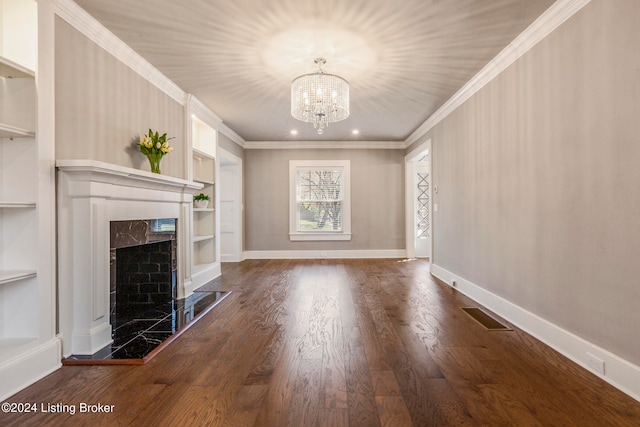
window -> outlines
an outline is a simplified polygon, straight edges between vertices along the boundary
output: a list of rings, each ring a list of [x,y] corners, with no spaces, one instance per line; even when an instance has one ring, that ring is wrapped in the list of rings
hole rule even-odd
[[[290,240],[351,240],[350,205],[350,161],[346,160],[337,161],[306,161],[290,160]]]
[[[429,173],[423,172],[417,172],[417,214],[416,218],[417,232],[417,239],[425,239],[429,237],[430,220],[429,203]]]

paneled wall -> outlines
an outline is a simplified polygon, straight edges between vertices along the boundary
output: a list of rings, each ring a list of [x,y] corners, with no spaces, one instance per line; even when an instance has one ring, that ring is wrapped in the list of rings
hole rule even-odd
[[[184,126],[184,107],[111,55],[99,47],[59,17],[55,23],[56,141],[56,159],[90,159],[143,170],[150,170],[146,157],[139,152],[136,144],[140,133],[147,132],[149,128],[176,138],[169,142],[175,150],[163,158],[161,169],[163,174],[186,179],[186,146]]]
[[[640,322],[640,190],[640,25],[640,3],[634,0],[594,0],[429,132],[433,145],[434,184],[439,188],[433,202],[439,206],[434,219],[434,263],[631,362],[640,365],[640,341],[636,330]]]

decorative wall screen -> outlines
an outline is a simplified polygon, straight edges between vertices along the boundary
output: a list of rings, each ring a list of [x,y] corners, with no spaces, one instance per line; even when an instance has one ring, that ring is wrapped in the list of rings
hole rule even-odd
[[[417,215],[416,219],[417,229],[417,238],[422,239],[429,237],[430,222],[429,199],[429,173],[417,173]]]

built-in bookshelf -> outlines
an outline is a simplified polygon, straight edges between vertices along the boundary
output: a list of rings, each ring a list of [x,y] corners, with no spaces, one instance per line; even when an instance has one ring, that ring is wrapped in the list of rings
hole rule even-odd
[[[22,298],[37,295],[37,281],[38,257],[33,255],[38,253],[38,219],[37,210],[38,190],[37,173],[38,155],[36,133],[37,105],[35,71],[17,62],[22,58],[9,58],[5,56],[15,54],[15,46],[11,45],[20,41],[11,39],[12,18],[23,14],[20,2],[3,0],[0,4],[0,15],[2,23],[2,48],[0,52],[0,78],[2,82],[0,90],[0,231],[0,306],[1,313],[0,330],[0,363],[19,354],[25,342],[33,340],[38,334],[37,322],[28,319],[38,314],[37,305],[33,304],[33,310],[26,308]]]
[[[210,198],[207,208],[198,208],[194,206],[193,213],[193,240],[194,248],[193,252],[194,268],[196,270],[211,263],[215,262],[215,210],[214,206],[215,196],[215,183],[214,179],[215,167],[215,158],[210,154],[193,147],[193,159],[194,175],[193,180],[200,183],[204,186],[201,192],[209,196]]]
[[[55,281],[53,275],[53,210],[52,185],[53,167],[46,153],[53,153],[54,149],[48,150],[40,138],[39,115],[42,111],[39,102],[40,81],[36,69],[38,62],[38,3],[34,0],[0,0],[0,102],[0,379],[0,400],[47,374],[60,365],[60,341],[55,335]]]
[[[218,251],[216,209],[217,203],[216,178],[217,162],[216,164],[217,131],[193,114],[191,118],[192,130],[191,134],[192,144],[192,180],[203,185],[201,192],[209,196],[210,200],[207,207],[193,207],[192,226],[193,230],[192,237],[192,277],[194,289],[199,287],[219,274],[220,264]]]

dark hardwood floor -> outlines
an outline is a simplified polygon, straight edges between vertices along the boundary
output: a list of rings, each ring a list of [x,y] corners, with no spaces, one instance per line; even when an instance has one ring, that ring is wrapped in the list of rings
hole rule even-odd
[[[464,425],[501,426],[640,426],[640,404],[518,329],[511,331],[487,331],[459,308],[478,305],[446,285],[434,282],[428,271],[428,262],[417,260],[270,260],[223,264],[223,275],[205,288],[209,290],[229,290],[233,293],[147,364],[135,366],[66,366],[11,398],[7,402],[37,403],[38,413],[0,414],[0,425],[233,426],[441,426]],[[113,413],[79,413],[80,403],[113,405]],[[56,403],[75,407],[77,414],[45,412],[40,410]]]

